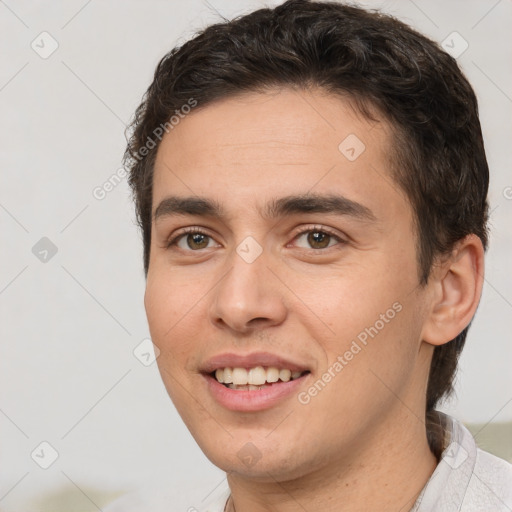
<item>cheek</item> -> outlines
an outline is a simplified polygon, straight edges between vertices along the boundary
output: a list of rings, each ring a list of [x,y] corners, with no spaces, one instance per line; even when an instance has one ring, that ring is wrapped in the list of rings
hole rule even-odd
[[[153,341],[160,346],[166,333],[172,326],[178,313],[175,307],[173,296],[170,289],[160,280],[159,281],[149,278],[146,287],[144,302],[147,318]]]
[[[157,362],[162,378],[169,391],[172,386],[172,379],[167,372],[177,376],[183,374],[185,370],[185,362],[191,349],[190,344],[187,340],[190,335],[190,326],[195,324],[188,324],[189,318],[195,314],[195,308],[190,309],[193,297],[187,297],[187,288],[181,286],[177,283],[163,277],[154,278],[153,275],[148,275],[144,301],[147,318],[152,341],[158,348],[160,352]],[[184,325],[188,325],[187,338],[183,334]]]
[[[330,311],[334,320],[330,326],[336,333],[322,339],[321,343],[326,355],[325,366],[320,368],[315,380],[301,397],[301,404],[308,402],[312,412],[311,417],[320,435],[333,435],[333,444],[339,431],[344,431],[348,437],[356,436],[358,430],[369,424],[377,425],[386,414],[400,406],[400,397],[407,395],[416,367],[420,332],[417,327],[416,305],[414,301],[388,302],[387,296],[380,307],[370,301],[357,303],[353,310],[343,309]],[[325,432],[325,423],[331,425],[329,432]]]
[[[161,265],[156,264],[149,270],[146,286],[144,301],[146,313],[150,329],[153,335],[161,341],[164,341],[175,329],[184,318],[198,300],[197,296],[198,292],[197,287],[188,286],[186,281],[179,275],[172,275],[168,269],[162,268]]]
[[[307,309],[311,318],[310,325],[322,330],[324,336],[330,332],[330,336],[347,338],[355,335],[360,331],[372,325],[397,302],[402,303],[409,289],[407,283],[396,279],[388,280],[386,272],[373,272],[370,267],[353,264],[324,274],[320,272],[314,276],[290,275],[287,281],[296,296]],[[394,317],[395,310],[391,310],[389,316]]]
[[[169,395],[178,410],[182,411],[191,405],[188,402],[193,389],[189,383],[190,376],[187,369],[190,365],[190,361],[197,353],[198,347],[194,345],[192,340],[199,339],[198,325],[197,320],[199,305],[191,307],[197,300],[193,297],[188,296],[186,287],[180,292],[180,285],[173,280],[172,285],[170,281],[160,277],[156,278],[148,274],[144,303],[152,341],[158,348],[160,352],[156,361],[162,380]]]
[[[313,276],[296,275],[288,274],[290,286],[306,307],[301,306],[301,314],[297,309],[297,314],[313,338],[317,340],[326,357],[323,363],[328,368],[341,355],[353,369],[360,367],[361,371],[352,374],[352,378],[363,379],[371,367],[385,365],[390,373],[400,373],[403,366],[409,368],[419,341],[417,302],[417,293],[412,293],[417,286],[415,260],[394,255],[384,257],[360,259],[323,275],[319,273]]]

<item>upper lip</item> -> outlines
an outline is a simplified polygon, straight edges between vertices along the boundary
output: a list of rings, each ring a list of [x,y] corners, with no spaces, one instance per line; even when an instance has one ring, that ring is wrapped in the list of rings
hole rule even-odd
[[[211,373],[220,368],[224,368],[228,367],[233,368],[253,368],[258,366],[267,367],[276,367],[280,369],[289,369],[292,371],[301,371],[299,372],[310,371],[306,365],[292,361],[288,358],[267,352],[253,352],[248,354],[222,353],[215,356],[206,361],[201,370],[204,373]]]

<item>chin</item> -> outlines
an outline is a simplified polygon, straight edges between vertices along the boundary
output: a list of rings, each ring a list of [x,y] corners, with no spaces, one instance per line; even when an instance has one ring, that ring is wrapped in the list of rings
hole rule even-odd
[[[212,463],[229,475],[234,475],[263,483],[271,483],[288,481],[300,478],[310,473],[313,468],[312,461],[306,460],[304,450],[300,450],[300,460],[298,456],[296,447],[291,446],[287,448],[280,445],[281,449],[275,450],[280,441],[273,443],[267,442],[266,446],[256,447],[257,442],[248,441],[240,443],[232,437],[229,442],[220,447],[206,448],[200,444],[201,449]],[[238,448],[239,443],[242,447]]]

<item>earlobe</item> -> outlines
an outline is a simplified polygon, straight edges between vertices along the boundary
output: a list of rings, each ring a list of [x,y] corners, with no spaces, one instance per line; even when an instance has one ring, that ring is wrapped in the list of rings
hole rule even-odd
[[[424,326],[422,339],[429,344],[437,346],[447,343],[456,337],[469,324],[475,313],[480,299],[484,277],[484,251],[482,243],[478,236],[471,234],[462,239],[455,247],[451,254],[432,270],[431,281],[428,285],[432,288],[431,300]]]

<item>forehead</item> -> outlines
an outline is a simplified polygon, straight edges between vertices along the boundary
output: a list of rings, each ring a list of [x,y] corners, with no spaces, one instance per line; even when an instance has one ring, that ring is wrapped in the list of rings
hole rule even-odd
[[[265,93],[248,93],[216,102],[191,112],[162,139],[157,155],[154,174],[153,209],[167,194],[213,196],[221,202],[248,204],[268,196],[315,193],[343,193],[363,202],[368,195],[385,209],[393,201],[404,199],[390,172],[390,158],[393,138],[390,126],[384,121],[371,121],[359,113],[348,100],[328,94],[324,91],[301,91],[282,89]]]

